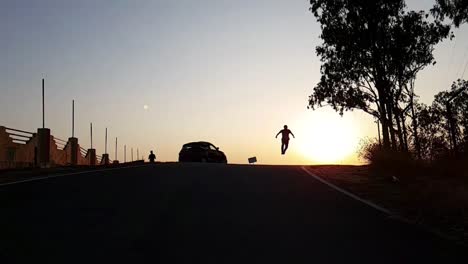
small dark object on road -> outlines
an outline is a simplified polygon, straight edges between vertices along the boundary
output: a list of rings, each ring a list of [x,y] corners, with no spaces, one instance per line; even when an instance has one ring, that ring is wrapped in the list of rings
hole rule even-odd
[[[156,159],[156,155],[152,152],[154,151],[150,151],[150,154],[148,158],[151,163],[154,163]]]
[[[193,142],[184,144],[179,154],[179,162],[202,162],[223,163],[227,163],[227,159],[225,154],[212,144],[208,142]]]

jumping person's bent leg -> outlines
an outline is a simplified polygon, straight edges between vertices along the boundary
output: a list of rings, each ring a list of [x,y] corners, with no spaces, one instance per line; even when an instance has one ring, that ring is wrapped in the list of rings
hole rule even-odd
[[[287,141],[284,143],[285,147],[283,152],[286,153],[286,150],[287,152],[289,142]]]
[[[285,154],[288,147],[289,140],[285,139],[283,139],[282,142],[282,154]]]

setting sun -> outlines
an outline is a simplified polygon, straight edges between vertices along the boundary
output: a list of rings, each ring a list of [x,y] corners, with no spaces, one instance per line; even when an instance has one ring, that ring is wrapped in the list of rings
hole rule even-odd
[[[324,112],[319,115],[314,115],[311,121],[307,122],[302,128],[304,135],[297,141],[300,141],[300,151],[302,155],[314,162],[321,163],[337,163],[349,158],[355,154],[357,147],[359,138],[356,125],[348,119],[340,117],[337,113],[331,112]]]

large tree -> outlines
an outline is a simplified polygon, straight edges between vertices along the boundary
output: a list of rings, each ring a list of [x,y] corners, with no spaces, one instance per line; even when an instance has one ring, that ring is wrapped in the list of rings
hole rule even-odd
[[[312,94],[309,98],[309,106],[313,108],[321,106],[325,104],[330,106],[341,114],[346,110],[360,109],[377,118],[382,125],[383,145],[387,149],[396,143],[394,124],[398,124],[398,118],[403,110],[399,107],[398,103],[408,101],[409,96],[405,85],[412,80],[418,71],[435,60],[432,55],[433,46],[444,38],[448,36],[450,28],[438,22],[427,22],[427,16],[422,12],[405,12],[405,0],[377,0],[373,1],[361,0],[348,1],[344,0],[311,0],[311,11],[321,25],[323,43],[315,49],[322,62],[320,82],[315,86]]]
[[[427,106],[416,102],[414,114],[418,124],[417,131],[412,127],[408,130],[411,137],[418,135],[419,138],[421,158],[428,160],[435,160],[455,154],[468,154],[468,81],[463,80],[459,80],[453,83],[450,90],[437,93],[431,106]],[[418,148],[414,144],[412,148]]]
[[[446,130],[443,123],[444,117],[442,112],[436,107],[427,105],[420,103],[415,103],[414,111],[413,114],[418,123],[417,130],[419,131],[414,131],[415,127],[410,127],[409,132],[412,137],[418,136],[418,146],[413,145],[413,149],[418,147],[418,154],[423,160],[433,161],[447,155],[448,151],[447,136]]]
[[[456,153],[464,151],[463,147],[468,143],[468,81],[459,79],[451,85],[451,91],[443,91],[435,95],[433,105],[432,103],[432,108],[436,109],[444,117],[440,122],[445,128],[446,137],[445,137],[450,144],[450,148]]]
[[[436,3],[431,11],[438,19],[442,20],[446,17],[450,18],[453,22],[456,27],[460,27],[460,24],[468,22],[468,0],[436,0]]]
[[[414,105],[414,101],[416,97],[415,90],[415,82],[417,73],[423,69],[428,65],[435,63],[433,54],[434,46],[449,34],[450,29],[448,25],[443,25],[439,20],[431,23],[427,21],[428,15],[422,11],[418,12],[411,11],[403,15],[399,19],[392,31],[393,41],[393,48],[390,55],[393,59],[393,72],[395,75],[395,95],[393,99],[394,118],[398,128],[397,132],[400,144],[404,150],[408,150],[408,144],[406,136],[406,116],[410,116],[412,120],[411,124],[414,132],[413,139],[418,157],[421,157],[419,146],[419,140],[417,132],[418,123],[415,114]]]

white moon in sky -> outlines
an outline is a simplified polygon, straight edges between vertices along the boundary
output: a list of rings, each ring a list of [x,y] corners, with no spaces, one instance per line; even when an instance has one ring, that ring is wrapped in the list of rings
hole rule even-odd
[[[145,104],[144,107],[143,105],[144,110],[148,110],[149,108],[149,106]]]

